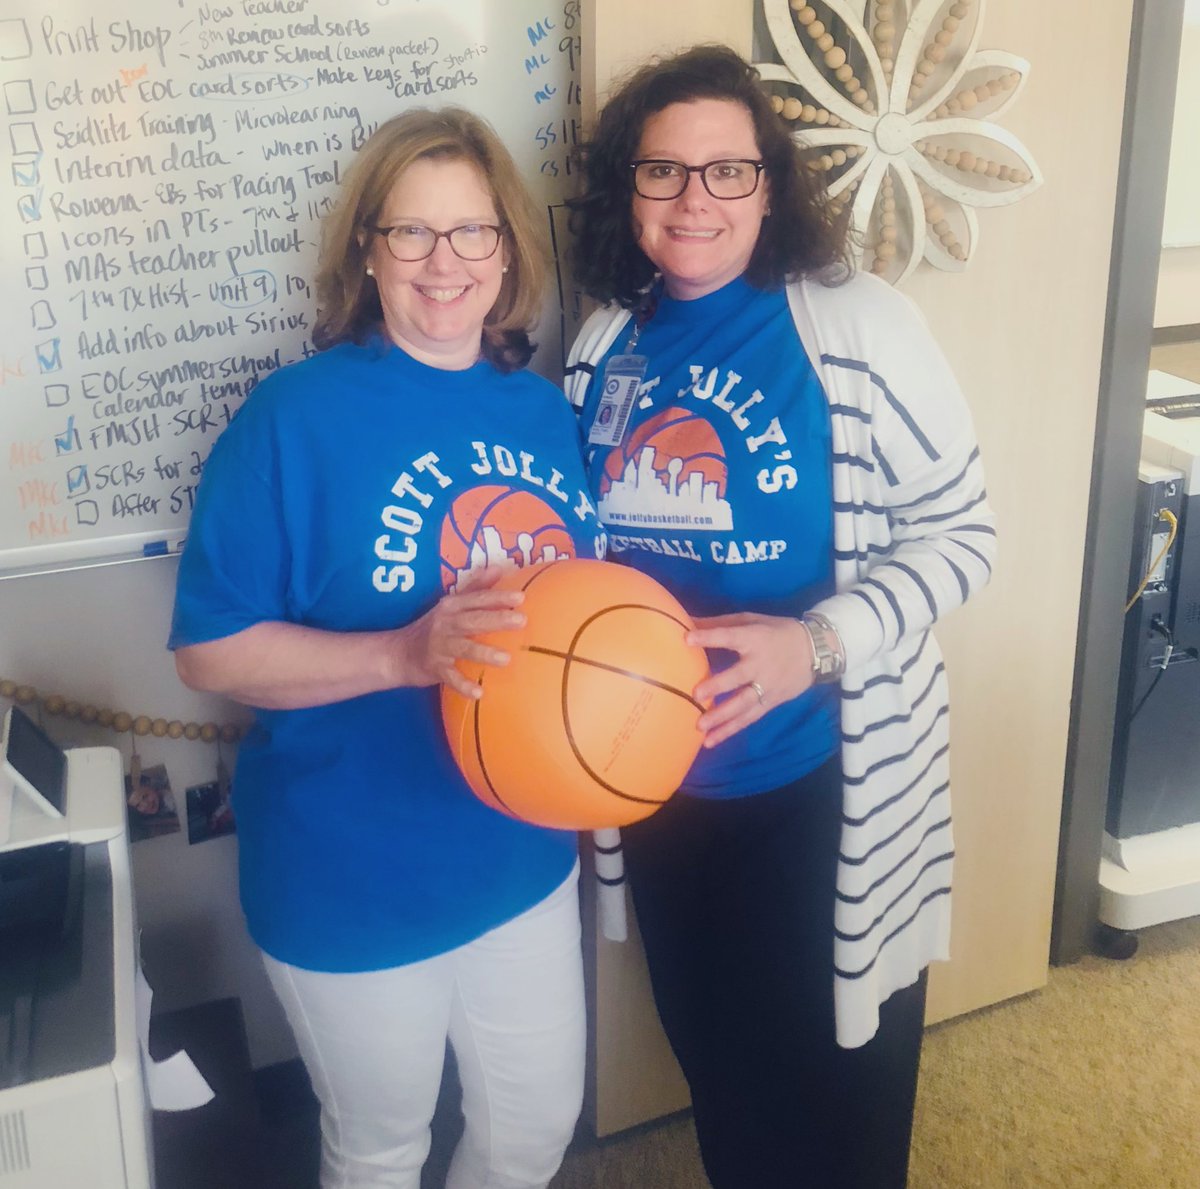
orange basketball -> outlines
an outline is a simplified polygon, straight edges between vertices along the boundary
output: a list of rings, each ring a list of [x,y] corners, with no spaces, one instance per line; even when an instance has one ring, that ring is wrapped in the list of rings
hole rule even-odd
[[[675,599],[656,581],[632,569],[609,562],[571,559],[511,572],[498,583],[498,588],[524,590],[524,629],[490,634],[481,639],[510,653],[509,665],[498,667],[459,661],[460,670],[484,688],[481,700],[467,699],[446,685],[442,689],[443,719],[452,753],[476,796],[498,810],[535,824],[566,829],[590,829],[627,824],[648,817],[676,791],[703,741],[695,722],[703,709],[691,692],[709,672],[704,650],[684,642],[692,621]]]

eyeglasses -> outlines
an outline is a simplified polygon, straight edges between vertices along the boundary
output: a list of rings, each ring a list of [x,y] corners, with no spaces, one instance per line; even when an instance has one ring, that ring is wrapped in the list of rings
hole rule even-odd
[[[716,160],[699,166],[689,166],[676,161],[661,159],[647,159],[631,162],[634,175],[634,187],[638,195],[647,199],[664,201],[677,198],[685,192],[691,174],[698,173],[707,192],[718,200],[733,200],[748,197],[757,190],[761,173],[765,167],[761,160],[739,159]]]
[[[451,249],[459,258],[469,261],[481,261],[491,258],[498,248],[503,226],[478,223],[465,224],[446,231],[437,231],[419,223],[371,228],[375,232],[385,237],[389,251],[396,260],[403,262],[418,262],[432,255],[440,239],[445,238]]]

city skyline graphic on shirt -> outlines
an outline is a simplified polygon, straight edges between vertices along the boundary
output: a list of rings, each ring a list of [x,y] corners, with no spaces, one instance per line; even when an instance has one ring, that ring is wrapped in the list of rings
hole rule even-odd
[[[564,522],[544,500],[529,491],[501,485],[484,485],[462,494],[453,502],[443,521],[440,542],[442,587],[449,592],[470,588],[474,577],[487,570],[524,568],[530,565],[575,557],[574,544]]]
[[[599,487],[598,511],[602,522],[616,525],[690,528],[707,531],[725,531],[733,529],[732,507],[725,499],[728,471],[723,448],[715,430],[702,416],[677,408],[666,409],[641,424],[624,443],[609,453]]]

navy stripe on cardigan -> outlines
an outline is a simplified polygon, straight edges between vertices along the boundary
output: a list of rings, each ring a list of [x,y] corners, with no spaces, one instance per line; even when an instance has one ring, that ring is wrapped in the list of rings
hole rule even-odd
[[[960,506],[942,513],[910,518],[898,516],[893,517],[897,523],[908,526],[939,523],[956,517],[971,509],[987,502],[986,492],[982,492],[976,496]]]
[[[949,781],[945,781],[931,790],[919,809],[914,813],[891,834],[879,840],[856,858],[839,851],[839,859],[851,866],[860,866],[879,851],[887,847],[922,818],[936,798],[949,792]],[[950,818],[944,819],[949,822]]]
[[[822,363],[866,374],[871,381],[883,394],[885,399],[905,424],[930,459],[936,461],[940,455],[903,404],[896,398],[882,378],[864,361],[837,357],[829,354],[821,354]]]
[[[844,781],[847,785],[860,786],[866,784],[875,773],[893,764],[906,761],[917,752],[937,725],[937,720],[948,714],[948,705],[943,704],[939,709],[935,718],[926,731],[919,736],[912,747],[905,752],[890,756],[867,767],[861,776],[844,775]],[[857,822],[864,822],[872,815],[868,815]],[[855,821],[848,817],[846,821]],[[941,750],[949,750],[947,746]]]
[[[896,724],[910,721],[913,717],[912,711],[917,710],[928,696],[933,692],[941,674],[944,670],[944,664],[940,661],[932,672],[929,681],[924,689],[912,700],[909,711],[870,723],[863,732],[857,734],[843,733],[842,737],[845,742],[862,742],[871,732]]]
[[[972,452],[967,462],[957,475],[938,488],[924,493],[911,501],[892,505],[891,511],[899,509],[914,507],[926,501],[936,499],[950,491],[965,479],[973,464],[979,460],[979,451],[977,447]]]
[[[850,971],[835,964],[834,971],[836,976],[848,980],[853,980],[863,977],[873,969],[888,944],[902,934],[928,904],[939,897],[948,895],[951,889],[947,886],[942,886],[928,893],[920,902],[912,914],[894,930],[879,941],[875,955],[864,967],[857,971]]]
[[[909,669],[919,662],[925,651],[930,637],[929,632],[921,633],[917,649],[910,658],[901,663],[898,674],[890,673],[879,674],[867,680],[859,690],[848,690],[842,687],[841,696],[845,699],[860,699],[872,688],[881,684],[899,684]],[[939,660],[937,672],[945,666]]]
[[[859,895],[850,895],[839,892],[836,893],[836,898],[843,903],[852,904],[864,902],[870,894],[879,888],[896,874],[900,869],[917,856],[922,844],[938,831],[948,829],[951,824],[951,817],[947,816],[939,821],[929,825],[912,848],[897,861],[890,870],[882,874]]]
[[[952,850],[935,856],[926,861],[920,868],[915,876],[887,905],[870,923],[865,930],[855,933],[851,933],[835,928],[835,937],[843,941],[854,942],[863,940],[883,924],[887,917],[920,882],[922,877],[935,867],[952,861],[955,855]]]

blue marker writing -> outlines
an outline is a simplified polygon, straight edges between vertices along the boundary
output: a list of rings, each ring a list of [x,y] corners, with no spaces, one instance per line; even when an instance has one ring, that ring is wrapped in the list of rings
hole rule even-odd
[[[142,546],[142,556],[147,558],[161,556],[181,552],[186,541],[186,537],[148,542]]]

